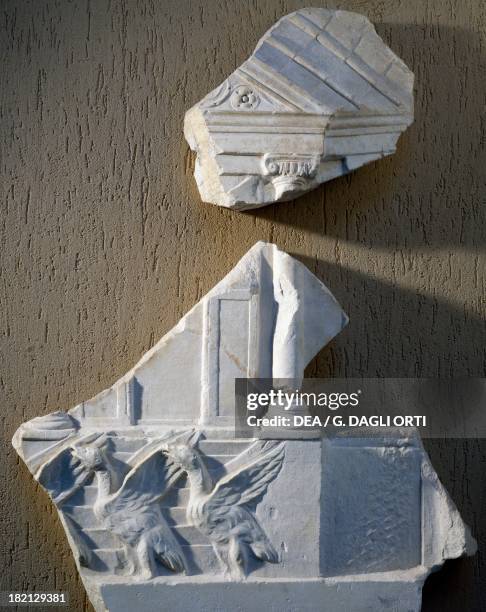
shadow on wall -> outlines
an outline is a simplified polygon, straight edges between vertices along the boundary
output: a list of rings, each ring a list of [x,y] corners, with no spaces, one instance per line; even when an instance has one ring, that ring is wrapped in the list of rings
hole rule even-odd
[[[473,557],[447,561],[439,571],[430,575],[423,588],[423,599],[422,612],[457,612],[461,610],[469,612],[484,612],[484,596],[486,581],[481,570],[481,559],[486,550],[486,531],[485,518],[476,512],[481,508],[481,495],[473,493],[470,497],[466,508],[460,503],[461,493],[452,496],[462,515],[471,528],[478,543],[478,553]],[[459,452],[469,456],[472,461],[484,459],[486,452],[486,440],[447,440],[448,455],[455,455]],[[440,452],[434,442],[429,440],[426,449],[444,485],[450,490],[455,486],[447,477],[446,472],[441,475]],[[486,488],[486,477],[481,477],[480,472],[477,468],[467,470],[463,478],[479,478],[475,491]],[[444,457],[444,463],[451,460]],[[472,509],[475,505],[476,513]]]
[[[311,234],[326,235],[372,247],[390,248],[425,247],[431,248],[460,246],[477,248],[484,246],[486,219],[484,169],[486,165],[486,117],[484,110],[486,99],[486,59],[481,37],[473,31],[451,27],[381,24],[376,30],[415,73],[415,122],[401,137],[395,154],[326,184],[290,203],[270,206],[252,213],[282,225],[296,227]]]
[[[308,365],[306,377],[371,377],[375,376],[404,377],[452,377],[484,375],[485,367],[486,325],[484,320],[442,300],[410,291],[327,262],[318,261],[294,254],[329,287],[350,317],[350,322],[347,328]],[[486,592],[486,577],[482,570],[482,559],[486,552],[486,516],[483,511],[486,492],[486,440],[478,439],[456,440],[434,440],[424,440],[424,445],[441,480],[451,495],[478,542],[479,550],[475,557],[448,562],[442,571],[427,580],[423,595],[423,612],[456,612],[460,610],[479,612],[484,611],[482,593]]]
[[[486,323],[478,314],[467,312],[463,306],[450,303],[435,295],[425,295],[335,264],[291,253],[295,257],[301,261],[321,280],[328,286],[350,318],[349,325],[330,346],[319,353],[306,370],[306,375],[314,377],[360,377],[445,377],[484,376],[486,369]]]
[[[474,254],[485,250],[486,220],[484,168],[486,164],[486,120],[484,113],[486,82],[483,77],[486,64],[480,38],[475,32],[449,28],[384,25],[377,30],[414,72],[416,77],[416,116],[414,125],[401,137],[396,154],[327,184],[288,205],[277,205],[256,213],[281,225],[297,227],[315,236],[328,235],[346,243],[354,242],[368,249],[379,248],[387,250],[416,249],[470,250],[471,267]],[[440,377],[485,376],[486,325],[484,319],[460,305],[461,294],[458,290],[456,305],[440,298],[441,287],[436,288],[439,296],[417,293],[328,262],[297,256],[332,290],[350,317],[349,327],[308,366],[307,376],[371,376]],[[423,593],[423,612],[483,612],[486,583],[483,561],[486,551],[486,518],[483,511],[486,492],[486,440],[425,440],[424,444],[440,477],[478,541],[479,550],[476,557],[447,562],[442,570],[428,578]]]

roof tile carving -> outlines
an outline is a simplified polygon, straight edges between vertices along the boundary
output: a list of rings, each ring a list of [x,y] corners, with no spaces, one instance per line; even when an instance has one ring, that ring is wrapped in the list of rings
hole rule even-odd
[[[292,199],[326,181],[346,173],[364,164],[394,152],[399,136],[413,120],[413,75],[406,66],[383,42],[367,18],[351,12],[314,8],[299,10],[279,20],[260,40],[253,54],[220,86],[186,113],[184,132],[190,146],[197,154],[195,176],[203,201],[240,210],[260,207],[272,202]],[[275,160],[275,172],[268,172],[266,160],[269,155]]]

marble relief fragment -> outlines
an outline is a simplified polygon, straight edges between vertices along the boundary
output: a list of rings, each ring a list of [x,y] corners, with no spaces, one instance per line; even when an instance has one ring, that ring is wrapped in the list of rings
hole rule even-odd
[[[305,8],[283,17],[260,39],[252,55],[221,84],[186,113],[184,128],[185,138],[196,155],[195,178],[203,201],[238,210],[257,208],[270,203],[293,199],[327,181],[394,152],[399,136],[413,121],[413,75],[407,67],[385,44],[366,17],[352,12],[319,8]]]
[[[176,609],[180,611],[204,609],[254,610],[261,606],[283,610],[419,611],[423,581],[447,559],[474,552],[474,543],[455,506],[440,483],[418,438],[381,440],[303,439],[271,440],[234,437],[235,378],[302,379],[306,365],[319,350],[344,328],[348,319],[331,293],[305,266],[273,245],[259,242],[200,302],[127,373],[106,390],[70,410],[36,418],[20,426],[12,442],[36,480],[46,489],[57,508],[86,590],[96,611],[128,612]]]

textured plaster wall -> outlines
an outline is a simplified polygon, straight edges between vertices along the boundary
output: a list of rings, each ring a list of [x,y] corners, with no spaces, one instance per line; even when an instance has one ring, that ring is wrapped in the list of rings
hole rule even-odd
[[[486,215],[486,4],[478,0],[360,0],[312,5],[334,6],[366,13],[392,48],[416,74],[416,123],[400,140],[398,154],[331,183],[295,201],[243,215],[201,203],[192,176],[193,159],[182,136],[183,112],[219,83],[250,53],[259,37],[278,17],[307,3],[287,0],[119,0],[3,0],[0,5],[0,256],[1,418],[4,434],[1,462],[1,589],[68,590],[73,611],[89,608],[61,527],[46,495],[38,489],[8,442],[16,427],[24,420],[55,410],[69,407],[105,388],[124,372],[236,263],[257,239],[271,240],[306,263],[333,291],[351,317],[351,325],[310,366],[309,375],[396,376],[485,376],[485,249]],[[486,610],[486,549],[486,444],[482,441],[428,443],[434,465],[478,539],[482,551],[476,558],[452,563],[426,585],[424,611]]]

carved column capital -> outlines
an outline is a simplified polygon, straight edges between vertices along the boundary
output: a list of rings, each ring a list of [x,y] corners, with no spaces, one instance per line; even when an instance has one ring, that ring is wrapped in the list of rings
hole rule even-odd
[[[271,181],[275,189],[277,199],[281,198],[287,193],[291,193],[295,191],[301,191],[306,189],[310,180],[314,178],[317,172],[320,160],[319,155],[287,155],[265,154],[262,160],[263,174],[272,177]]]

